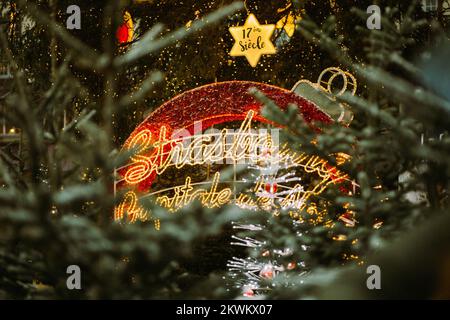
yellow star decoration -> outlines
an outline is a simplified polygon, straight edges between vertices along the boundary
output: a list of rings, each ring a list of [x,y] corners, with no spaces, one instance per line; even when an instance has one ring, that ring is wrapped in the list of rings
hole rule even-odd
[[[263,54],[276,54],[276,49],[270,39],[275,29],[275,24],[265,25],[260,25],[254,14],[250,14],[243,26],[234,27],[230,27],[229,30],[236,42],[230,52],[230,56],[245,56],[252,67],[256,67],[260,59]]]

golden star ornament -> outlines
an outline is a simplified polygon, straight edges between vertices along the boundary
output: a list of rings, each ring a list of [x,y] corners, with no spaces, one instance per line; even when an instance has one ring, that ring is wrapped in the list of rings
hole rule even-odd
[[[256,67],[262,55],[267,54],[276,54],[276,49],[270,39],[275,29],[275,24],[265,25],[260,25],[254,14],[250,14],[243,26],[230,27],[229,30],[235,41],[235,43],[230,52],[230,56],[245,56],[252,67]]]

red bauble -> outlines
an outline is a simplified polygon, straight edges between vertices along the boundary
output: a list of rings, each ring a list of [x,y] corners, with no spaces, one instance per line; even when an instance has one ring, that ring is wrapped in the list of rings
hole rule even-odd
[[[271,183],[266,183],[265,186],[265,191],[271,194],[275,194],[277,191],[277,183],[275,182]]]
[[[117,39],[119,44],[127,43],[128,41],[128,27],[126,23],[124,23],[117,29],[116,36]]]
[[[254,297],[255,295],[255,293],[253,289],[251,288],[244,288],[243,292],[243,296],[246,297]]]
[[[269,279],[269,280],[273,278],[274,276],[274,268],[272,264],[268,264],[264,265],[259,274],[262,278]]]
[[[296,263],[294,262],[290,262],[289,264],[288,262],[287,268],[288,270],[292,270],[296,268]]]

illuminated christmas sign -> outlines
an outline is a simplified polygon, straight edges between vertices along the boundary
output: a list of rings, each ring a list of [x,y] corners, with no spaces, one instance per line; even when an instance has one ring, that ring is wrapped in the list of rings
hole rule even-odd
[[[210,85],[187,92],[173,99],[156,110],[134,131],[124,145],[124,149],[132,152],[129,163],[117,170],[116,190],[124,188],[129,189],[115,210],[115,219],[133,222],[139,220],[154,220],[156,228],[160,227],[159,220],[139,205],[139,199],[150,198],[155,204],[174,212],[196,201],[209,208],[217,208],[231,203],[245,209],[261,209],[276,213],[283,211],[289,212],[292,216],[303,210],[316,210],[316,204],[311,198],[320,195],[329,184],[343,181],[347,177],[317,156],[296,152],[278,142],[278,127],[260,115],[261,106],[248,92],[249,87],[256,87],[283,108],[292,103],[297,104],[305,121],[318,120],[324,123],[331,123],[331,119],[310,102],[284,89],[257,83],[235,81]],[[223,178],[221,171],[231,165],[234,169],[233,178]],[[242,191],[235,191],[238,184],[248,186]],[[270,128],[263,128],[260,124],[265,124]],[[240,168],[246,169],[243,175]]]

